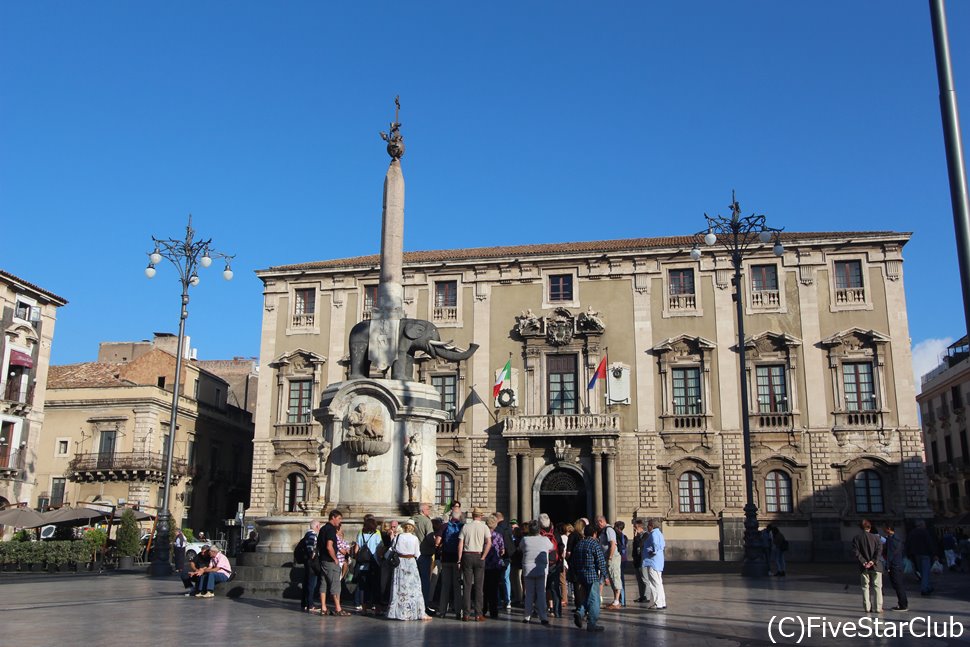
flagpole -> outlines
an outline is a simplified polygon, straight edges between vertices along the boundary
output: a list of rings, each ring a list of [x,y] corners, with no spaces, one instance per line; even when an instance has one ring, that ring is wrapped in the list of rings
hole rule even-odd
[[[610,397],[609,386],[609,372],[610,370],[608,358],[608,346],[606,346],[604,355],[605,361],[605,372],[606,370],[605,384],[606,404],[607,412],[609,411],[609,407],[612,406],[612,401]]]

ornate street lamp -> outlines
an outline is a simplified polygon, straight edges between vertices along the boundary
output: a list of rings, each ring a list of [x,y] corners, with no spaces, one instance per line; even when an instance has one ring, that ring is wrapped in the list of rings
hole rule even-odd
[[[232,280],[231,262],[234,256],[221,253],[211,248],[211,239],[195,241],[190,214],[184,240],[153,238],[154,250],[149,255],[149,262],[144,274],[150,279],[156,275],[156,265],[166,258],[177,268],[182,288],[181,303],[172,404],[170,414],[169,433],[166,446],[165,475],[162,506],[158,512],[156,545],[151,567],[151,576],[162,576],[172,574],[169,553],[171,516],[169,510],[174,444],[176,434],[179,393],[183,353],[185,322],[188,315],[189,287],[198,285],[200,281],[198,274],[199,267],[205,268],[210,266],[214,256],[225,261],[224,280]]]
[[[741,411],[746,489],[746,498],[744,528],[744,556],[742,570],[742,576],[761,577],[769,575],[764,543],[758,530],[757,507],[754,501],[754,481],[751,448],[742,289],[742,263],[747,252],[774,241],[773,253],[780,258],[785,252],[780,239],[781,229],[767,227],[765,215],[742,216],[740,207],[732,190],[731,217],[716,216],[712,218],[705,213],[708,227],[694,236],[701,238],[706,246],[713,246],[720,243],[730,256],[734,271],[735,299],[738,337],[737,346],[739,356]],[[696,242],[690,253],[692,260],[699,260],[702,255],[700,246]]]

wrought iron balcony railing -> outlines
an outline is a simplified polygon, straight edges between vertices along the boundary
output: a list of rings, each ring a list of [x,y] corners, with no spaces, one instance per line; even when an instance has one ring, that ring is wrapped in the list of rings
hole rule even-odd
[[[72,480],[164,480],[166,454],[146,452],[116,452],[114,453],[90,453],[78,454],[68,463]],[[186,459],[175,457],[172,462],[172,471],[173,479],[189,475],[191,471]]]

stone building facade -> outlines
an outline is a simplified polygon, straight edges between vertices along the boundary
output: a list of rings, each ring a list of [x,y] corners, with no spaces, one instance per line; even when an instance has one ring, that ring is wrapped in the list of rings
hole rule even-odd
[[[40,508],[97,501],[113,504],[128,503],[153,512],[162,504],[175,368],[175,336],[158,333],[153,341],[102,343],[98,355],[99,361],[51,367],[47,385],[47,418],[37,454],[37,504]],[[182,366],[177,426],[174,447],[170,512],[182,526],[204,531],[217,538],[227,519],[234,519],[239,504],[248,505],[252,455],[253,422],[250,413],[229,403],[234,397],[229,381],[199,366],[199,362],[186,356]]]
[[[922,388],[917,400],[920,408],[927,458],[927,473],[929,480],[929,499],[938,522],[945,525],[970,523],[970,441],[968,437],[967,408],[970,395],[970,345],[966,336],[948,347],[940,365],[922,378]]]
[[[713,250],[692,261],[693,237],[674,237],[405,253],[404,262],[404,315],[434,322],[442,339],[481,347],[471,359],[458,365],[431,358],[416,362],[419,379],[437,388],[452,419],[438,426],[436,504],[443,507],[453,499],[525,519],[544,511],[559,521],[602,513],[611,520],[645,516],[663,517],[672,558],[734,559],[740,557],[745,486],[735,310],[730,259]],[[781,525],[797,558],[839,557],[862,516],[899,520],[928,515],[922,441],[916,414],[901,254],[909,234],[889,232],[784,233],[785,254],[777,259],[769,246],[753,250],[745,260],[743,290],[752,446],[759,520]],[[265,284],[251,515],[303,514],[323,508],[328,452],[312,413],[327,385],[347,379],[348,330],[371,314],[378,280],[377,256],[277,266],[256,273]],[[511,359],[511,378],[497,398],[491,397],[496,374]],[[605,358],[606,378],[586,387]],[[486,404],[469,407],[476,395]]]
[[[46,384],[57,309],[67,303],[65,299],[0,269],[0,325],[4,331],[0,348],[0,396],[0,507],[32,502],[36,483],[36,458],[41,430],[44,423],[44,408]]]

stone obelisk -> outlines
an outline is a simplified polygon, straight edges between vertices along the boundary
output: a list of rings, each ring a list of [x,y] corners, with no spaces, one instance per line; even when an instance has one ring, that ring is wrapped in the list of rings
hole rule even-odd
[[[390,132],[380,134],[387,143],[387,151],[391,158],[384,182],[382,216],[381,265],[376,307],[371,319],[368,357],[372,365],[379,371],[386,371],[397,356],[400,321],[403,317],[403,242],[404,220],[404,181],[400,160],[405,150],[403,137],[400,133],[399,111],[400,107],[399,97],[395,97],[395,119],[390,125]]]

